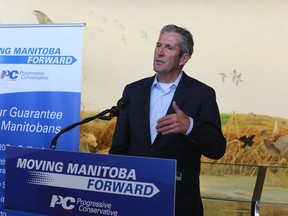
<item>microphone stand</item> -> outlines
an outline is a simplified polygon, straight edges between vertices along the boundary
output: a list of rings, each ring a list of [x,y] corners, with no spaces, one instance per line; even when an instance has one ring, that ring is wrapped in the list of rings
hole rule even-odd
[[[53,150],[57,149],[56,148],[58,138],[64,133],[80,125],[91,121],[98,118],[98,119],[105,120],[111,120],[113,117],[115,113],[115,110],[113,110],[114,107],[111,108],[113,109],[109,109],[105,110],[98,114],[94,116],[90,117],[84,119],[79,122],[74,123],[66,127],[61,130],[60,131],[53,139],[50,145],[50,149]],[[105,115],[108,113],[110,113],[110,115]]]

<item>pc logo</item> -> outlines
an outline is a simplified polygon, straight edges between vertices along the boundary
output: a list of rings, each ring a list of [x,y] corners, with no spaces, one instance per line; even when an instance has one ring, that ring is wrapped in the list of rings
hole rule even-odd
[[[55,207],[60,205],[63,209],[68,210],[72,210],[75,206],[76,199],[73,197],[68,197],[70,196],[65,197],[58,195],[53,195],[50,203],[50,207],[55,208]]]
[[[8,70],[2,70],[2,72],[0,74],[0,79],[4,79],[15,80],[18,78],[19,71],[15,70],[10,70],[12,71]]]

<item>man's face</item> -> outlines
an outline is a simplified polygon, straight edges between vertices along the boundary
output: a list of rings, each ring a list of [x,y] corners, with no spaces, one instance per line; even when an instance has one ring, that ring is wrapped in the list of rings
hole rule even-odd
[[[179,44],[181,39],[181,35],[179,33],[171,32],[166,32],[160,35],[154,51],[154,61],[153,65],[154,71],[158,73],[159,75],[176,74],[180,72],[183,66],[183,62],[181,61]]]

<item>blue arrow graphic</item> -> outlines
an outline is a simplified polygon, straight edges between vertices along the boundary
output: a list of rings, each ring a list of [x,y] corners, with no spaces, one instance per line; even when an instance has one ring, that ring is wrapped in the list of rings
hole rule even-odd
[[[3,55],[1,56],[0,57],[0,64],[34,64],[53,65],[71,65],[77,61],[77,59],[73,56],[32,56],[12,55]]]

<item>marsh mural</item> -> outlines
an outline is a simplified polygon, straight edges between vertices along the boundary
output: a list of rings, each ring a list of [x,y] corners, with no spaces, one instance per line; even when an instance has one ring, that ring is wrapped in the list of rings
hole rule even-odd
[[[82,81],[81,118],[83,119],[113,106],[121,96],[123,88],[131,82],[154,74],[152,66],[153,52],[160,30],[165,25],[171,23],[188,28],[192,32],[195,43],[195,49],[191,59],[184,69],[186,73],[213,87],[216,91],[219,108],[221,113],[222,129],[227,140],[227,150],[225,156],[216,162],[203,157],[201,161],[223,164],[288,167],[288,103],[285,96],[288,91],[287,61],[288,51],[288,24],[287,1],[277,0],[258,1],[240,0],[181,0],[177,1],[167,0],[148,1],[132,0],[119,1],[115,0],[77,0],[73,1],[65,0],[55,1],[41,0],[0,0],[0,24],[6,24],[85,23],[84,34]],[[110,148],[116,120],[106,121],[95,120],[81,126],[80,143],[80,151],[98,154],[106,154]],[[271,169],[271,176],[267,184],[271,186],[278,182],[282,191],[287,189],[287,183],[282,179],[287,179],[287,168],[282,172],[280,177],[276,175],[278,171]],[[255,175],[254,169],[246,169],[242,168],[228,170],[230,175],[242,175],[247,177]],[[284,215],[276,205],[275,209],[268,207],[264,215],[277,215]],[[246,213],[230,214],[231,215],[249,215]],[[243,191],[241,195],[246,196],[247,192]],[[244,209],[236,204],[235,208]]]
[[[73,1],[63,0],[55,2],[30,0],[23,1],[15,0],[0,0],[3,7],[0,8],[0,24],[6,24],[85,23],[84,38],[82,85],[82,118],[101,111],[114,105],[121,96],[122,90],[126,84],[143,77],[153,75],[152,64],[153,50],[160,30],[163,25],[172,23],[186,27],[192,32],[195,43],[195,51],[188,65],[184,68],[185,72],[212,86],[216,91],[223,127],[223,131],[227,139],[227,154],[219,161],[225,163],[263,165],[280,165],[287,166],[288,154],[288,139],[284,136],[288,134],[288,119],[287,103],[284,98],[288,88],[287,67],[288,43],[287,14],[284,8],[288,6],[288,2],[278,0],[261,2],[216,0],[210,1],[183,0],[179,1],[121,1],[110,0],[106,1],[96,0]],[[95,121],[81,127],[81,151],[108,153],[115,124],[115,119],[110,122],[103,122]],[[166,10],[161,6],[165,2]],[[203,157],[203,161],[209,160]]]

